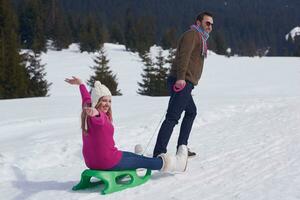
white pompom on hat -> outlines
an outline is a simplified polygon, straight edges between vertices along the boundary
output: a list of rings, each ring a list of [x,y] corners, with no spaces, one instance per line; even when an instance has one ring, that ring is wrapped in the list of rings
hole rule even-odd
[[[91,93],[92,103],[92,107],[95,107],[97,104],[100,98],[104,96],[112,96],[112,95],[109,89],[99,81],[95,81],[94,85],[94,89],[93,87]]]

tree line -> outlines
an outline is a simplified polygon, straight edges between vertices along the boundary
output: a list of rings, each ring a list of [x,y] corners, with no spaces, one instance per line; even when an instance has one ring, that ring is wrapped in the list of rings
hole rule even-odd
[[[287,0],[283,2],[279,0],[275,0],[271,2],[255,0],[250,2],[234,0],[221,1],[188,0],[184,2],[177,0],[141,0],[124,1],[118,0],[21,0],[0,0],[0,98],[10,98],[40,96],[47,96],[51,85],[45,78],[46,73],[44,71],[45,64],[41,63],[40,54],[47,51],[49,45],[57,50],[65,49],[72,43],[79,43],[81,51],[98,52],[100,57],[95,57],[95,76],[91,76],[90,84],[103,73],[110,77],[110,85],[114,85],[114,94],[122,94],[117,88],[116,76],[109,70],[103,49],[103,43],[108,42],[124,44],[127,50],[139,53],[144,64],[143,82],[138,83],[140,87],[137,93],[149,95],[165,95],[166,90],[162,91],[154,91],[158,86],[167,72],[166,66],[172,61],[168,58],[158,57],[155,62],[149,59],[149,49],[152,45],[157,44],[164,49],[175,49],[178,36],[190,26],[198,12],[204,10],[210,11],[214,14],[215,22],[214,30],[209,40],[209,48],[218,54],[230,56],[234,54],[250,56],[300,56],[300,50],[299,37],[285,39],[284,35],[300,21],[299,6],[299,0]],[[279,10],[281,15],[277,16]],[[111,80],[116,80],[113,84]]]
[[[230,0],[213,0],[209,1],[201,0],[188,0],[184,1],[178,0],[133,0],[127,1],[117,0],[20,0],[13,0],[21,26],[20,32],[22,45],[30,48],[45,49],[45,39],[52,39],[57,49],[65,48],[72,42],[81,43],[81,51],[96,51],[101,43],[108,42],[124,44],[128,50],[137,51],[143,51],[154,44],[161,45],[165,50],[176,44],[178,36],[193,23],[196,15],[203,10],[211,11],[214,15],[215,21],[215,26],[209,41],[209,49],[223,55],[227,54],[226,49],[231,48],[231,54],[246,56],[292,56],[296,55],[297,44],[291,43],[285,39],[285,35],[295,26],[299,26],[300,16],[299,10],[300,6],[299,0],[280,0],[268,1],[254,0],[250,1]]]
[[[31,51],[21,52],[20,48],[20,44],[18,30],[18,19],[9,1],[5,0],[0,0],[0,99],[13,98],[27,97],[40,96],[46,96],[48,92],[50,84],[45,79],[46,74],[44,70],[44,66],[39,58],[40,54],[37,52]]]

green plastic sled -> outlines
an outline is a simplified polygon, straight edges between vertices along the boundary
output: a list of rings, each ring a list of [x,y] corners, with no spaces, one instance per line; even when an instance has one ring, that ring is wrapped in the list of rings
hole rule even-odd
[[[101,192],[101,194],[107,194],[119,191],[140,185],[146,182],[150,179],[151,175],[151,170],[149,169],[148,168],[146,174],[142,177],[138,175],[136,170],[113,171],[109,171],[93,170],[87,169],[82,172],[80,182],[71,189],[74,190],[74,191],[93,187],[102,183],[104,183],[105,187],[104,188]],[[96,182],[92,182],[90,181],[93,176],[101,181]]]

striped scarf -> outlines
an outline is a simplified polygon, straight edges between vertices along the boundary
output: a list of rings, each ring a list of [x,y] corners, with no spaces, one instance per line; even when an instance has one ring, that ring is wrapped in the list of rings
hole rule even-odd
[[[190,28],[196,30],[199,34],[202,39],[202,56],[207,57],[207,41],[209,37],[209,33],[208,33],[205,31],[204,31],[202,27],[194,25],[191,25]]]

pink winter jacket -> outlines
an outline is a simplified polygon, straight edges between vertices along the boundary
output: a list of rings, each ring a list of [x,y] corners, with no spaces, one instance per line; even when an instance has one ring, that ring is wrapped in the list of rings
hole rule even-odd
[[[114,128],[111,122],[106,114],[100,111],[100,116],[89,117],[87,118],[88,130],[87,134],[82,133],[83,147],[82,151],[86,166],[91,169],[98,169],[103,170],[111,168],[115,166],[120,160],[122,156],[122,152],[115,147],[115,143],[113,137],[114,132]],[[82,98],[82,106],[87,105],[91,103],[91,97],[84,84],[80,84],[80,90]]]

